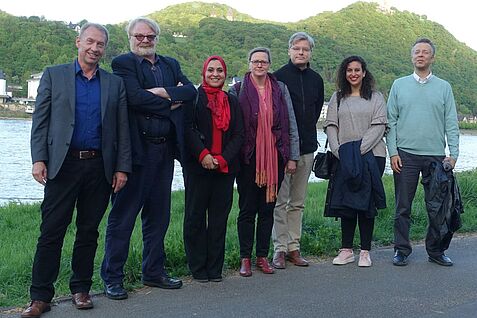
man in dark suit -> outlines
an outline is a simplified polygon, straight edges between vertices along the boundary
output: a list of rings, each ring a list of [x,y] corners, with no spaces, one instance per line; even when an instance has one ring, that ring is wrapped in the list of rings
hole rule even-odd
[[[101,24],[86,23],[82,28],[76,40],[78,56],[74,63],[49,67],[45,71],[39,86],[31,133],[31,152],[33,164],[32,172],[34,179],[45,186],[44,199],[41,206],[42,220],[32,273],[32,283],[30,289],[31,305],[22,313],[21,317],[40,317],[42,313],[50,310],[50,302],[54,295],[54,283],[59,273],[61,250],[65,234],[68,226],[71,222],[75,205],[77,210],[76,223],[77,230],[72,259],[72,275],[70,281],[70,287],[73,302],[78,309],[88,309],[94,307],[89,293],[91,285],[98,234],[98,227],[108,205],[111,189],[116,193],[127,183],[127,174],[131,172],[131,153],[125,88],[122,79],[99,68],[98,63],[104,53],[108,40],[108,32]]]
[[[143,242],[142,278],[144,285],[172,289],[179,288],[183,285],[180,280],[169,277],[165,269],[165,261],[164,240],[170,218],[171,188],[174,164],[174,155],[177,143],[181,141],[183,134],[183,103],[194,101],[196,91],[192,83],[182,74],[179,64],[175,59],[156,54],[156,46],[160,30],[156,22],[146,18],[138,18],[131,21],[127,29],[131,52],[117,57],[112,62],[112,71],[124,79],[127,95],[133,157],[133,171],[125,188],[113,198],[113,206],[109,216],[106,234],[105,254],[102,266],[101,275],[105,283],[105,294],[112,299],[124,299],[129,296],[123,286],[124,268],[128,255],[130,239],[138,213],[141,211]]]

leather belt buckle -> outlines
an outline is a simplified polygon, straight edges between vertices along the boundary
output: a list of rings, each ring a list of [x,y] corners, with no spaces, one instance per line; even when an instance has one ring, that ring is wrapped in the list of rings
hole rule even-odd
[[[88,151],[79,151],[79,159],[88,159],[95,158],[97,155],[96,151],[92,150]]]

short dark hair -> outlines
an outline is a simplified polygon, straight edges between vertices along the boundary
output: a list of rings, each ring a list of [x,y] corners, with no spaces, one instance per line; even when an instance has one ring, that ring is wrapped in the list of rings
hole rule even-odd
[[[83,35],[86,30],[92,27],[100,31],[104,34],[106,38],[106,43],[104,44],[107,44],[109,40],[109,33],[107,29],[102,25],[97,23],[87,22],[81,28],[79,32],[79,38],[81,39]]]
[[[251,61],[251,58],[254,53],[261,52],[266,53],[268,57],[268,62],[271,63],[271,54],[270,49],[269,49],[265,47],[257,47],[249,51],[248,57],[248,61]]]
[[[361,65],[362,71],[366,73],[364,79],[363,77],[362,84],[360,90],[360,96],[366,100],[370,100],[375,87],[375,82],[374,78],[372,74],[367,68],[367,63],[363,58],[359,56],[354,55],[346,58],[342,61],[338,69],[337,74],[336,83],[338,104],[342,98],[349,96],[351,93],[351,86],[346,77],[346,74],[348,66],[351,62],[359,62]]]
[[[433,43],[430,39],[426,38],[420,38],[416,40],[411,49],[411,54],[413,51],[415,46],[420,43],[426,43],[430,45],[432,49],[432,54],[434,57],[436,50],[435,45]]]

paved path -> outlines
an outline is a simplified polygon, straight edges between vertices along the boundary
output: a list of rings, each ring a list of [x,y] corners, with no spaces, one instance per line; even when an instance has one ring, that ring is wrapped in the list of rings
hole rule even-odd
[[[331,265],[330,259],[324,262],[314,261],[309,268],[301,268],[288,264],[288,268],[273,275],[266,275],[255,271],[250,279],[233,276],[226,277],[222,283],[206,283],[186,282],[181,290],[165,290],[154,288],[145,288],[133,293],[126,301],[113,301],[101,296],[94,296],[95,310],[81,311],[74,309],[70,301],[61,302],[41,317],[48,318],[66,317],[77,318],[87,317],[92,318],[109,317],[120,318],[165,317],[169,318],[182,317],[227,318],[298,317],[446,317],[473,318],[477,317],[477,236],[454,238],[448,255],[455,261],[455,266],[447,268],[428,262],[424,247],[420,245],[415,246],[409,265],[405,267],[396,267],[391,264],[393,251],[390,247],[372,251],[373,266],[369,268],[359,268],[356,263],[338,267]],[[3,313],[0,318],[19,317],[19,312]]]

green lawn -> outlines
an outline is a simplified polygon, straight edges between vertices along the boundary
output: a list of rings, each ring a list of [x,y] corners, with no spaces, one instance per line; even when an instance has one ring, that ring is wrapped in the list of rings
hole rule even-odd
[[[30,282],[32,262],[39,230],[40,214],[38,205],[19,205],[13,203],[0,208],[0,307],[13,306],[22,306],[28,302],[28,291]],[[333,218],[323,218],[324,197],[326,192],[326,182],[310,184],[308,192],[303,225],[302,250],[304,254],[313,256],[334,255],[340,246],[340,223]],[[182,230],[184,203],[183,192],[173,192],[171,224],[166,238],[167,266],[170,274],[180,276],[188,275],[182,237]],[[477,170],[457,174],[465,207],[463,218],[463,227],[459,232],[477,232]],[[387,196],[388,208],[380,211],[375,225],[374,244],[379,246],[392,244],[392,231],[394,203],[392,176],[385,176],[384,180]],[[126,287],[130,289],[140,286],[141,272],[141,254],[142,248],[140,222],[137,222],[131,244],[129,257],[126,267]],[[237,269],[239,262],[239,250],[236,226],[236,220],[238,212],[236,196],[229,220],[226,246],[225,269]],[[67,231],[61,262],[61,269],[56,288],[57,296],[69,294],[68,284],[72,246],[74,237],[74,224]],[[414,206],[412,222],[411,236],[414,241],[424,238],[427,222],[427,217],[424,207],[422,188],[419,187]],[[103,290],[99,272],[100,264],[103,256],[105,225],[106,217],[100,228],[100,242],[95,262],[96,266],[94,277],[93,291]]]

